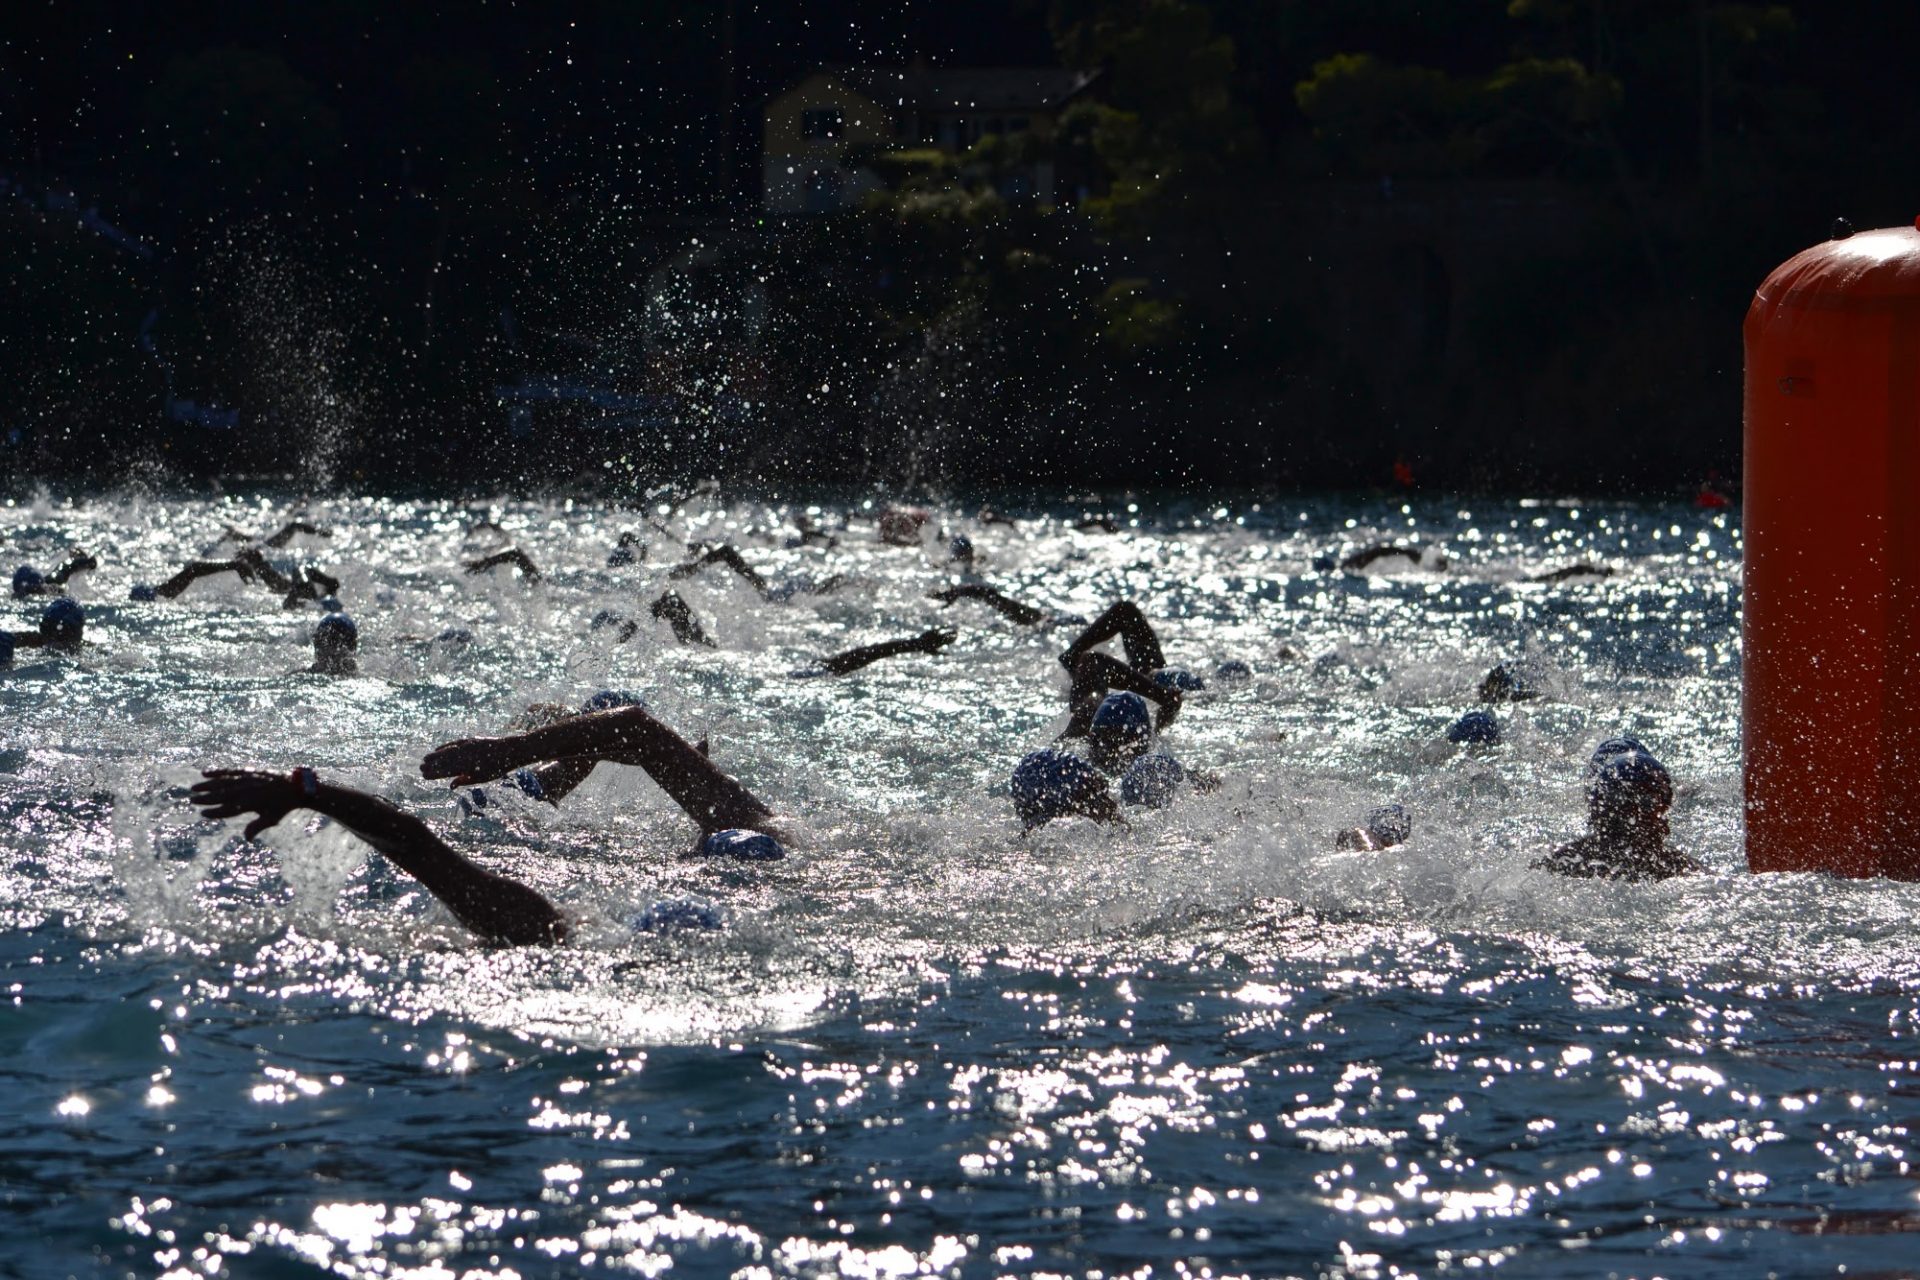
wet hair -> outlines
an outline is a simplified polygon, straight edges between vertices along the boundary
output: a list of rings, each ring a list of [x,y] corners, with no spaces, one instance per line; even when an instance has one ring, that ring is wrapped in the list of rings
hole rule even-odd
[[[79,644],[84,634],[85,615],[80,605],[69,597],[61,596],[48,603],[43,610],[38,625],[39,634],[50,644],[57,646],[70,646]]]
[[[1108,693],[1093,714],[1086,734],[1095,765],[1109,767],[1128,762],[1146,751],[1154,735],[1146,699],[1130,690]]]
[[[1084,759],[1056,748],[1049,748],[1026,755],[1013,770],[1009,788],[1017,816],[1028,829],[1077,812],[1094,796],[1107,794],[1107,782],[1104,776]]]
[[[1411,818],[1404,806],[1397,804],[1390,804],[1374,808],[1368,814],[1364,825],[1368,834],[1381,849],[1403,844],[1411,835],[1412,827]]]
[[[1449,743],[1467,745],[1495,745],[1501,741],[1501,730],[1499,722],[1492,712],[1481,710],[1476,710],[1465,713],[1447,729],[1446,738]]]

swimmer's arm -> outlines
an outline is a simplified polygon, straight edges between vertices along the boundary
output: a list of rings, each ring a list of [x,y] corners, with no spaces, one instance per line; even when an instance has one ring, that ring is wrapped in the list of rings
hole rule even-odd
[[[11,633],[15,649],[47,647],[50,643],[49,639],[36,631],[16,631]]]
[[[572,791],[585,782],[600,761],[594,757],[576,757],[547,763],[531,769],[539,788],[539,798],[555,806]]]
[[[237,560],[225,561],[193,561],[185,565],[171,577],[154,588],[157,597],[169,599],[178,598],[190,584],[202,578],[225,572],[236,572],[244,581],[251,582],[253,578],[252,568]]]
[[[323,538],[329,538],[333,535],[330,529],[323,528],[301,520],[295,520],[289,522],[278,531],[263,541],[266,546],[277,548],[285,547],[297,534],[306,534]]]
[[[97,569],[99,565],[97,559],[83,550],[76,550],[67,562],[48,576],[47,581],[50,585],[59,586],[65,585],[75,573]]]
[[[1073,717],[1063,737],[1085,737],[1093,713],[1106,693],[1115,689],[1136,692],[1156,705],[1156,728],[1164,728],[1176,719],[1183,703],[1179,689],[1161,686],[1139,670],[1103,652],[1077,654],[1067,666],[1073,682],[1069,694]]]
[[[669,591],[664,593],[651,604],[649,611],[653,618],[667,620],[678,642],[714,647],[714,643],[706,634],[684,599],[674,592]],[[630,638],[631,631],[622,634],[622,640]]]
[[[824,658],[820,666],[831,675],[843,675],[885,658],[915,652],[931,654],[936,653],[956,639],[957,633],[951,628],[934,628],[915,636],[863,646]]]
[[[245,580],[250,572],[257,577],[269,588],[284,595],[297,589],[296,582],[279,571],[255,548],[249,547],[236,554],[234,561],[237,570]]]
[[[991,586],[976,583],[958,585],[930,593],[930,597],[950,606],[960,599],[972,599],[983,603],[1019,625],[1036,625],[1047,616],[1043,611],[1012,599]]]
[[[1158,639],[1143,612],[1133,602],[1122,600],[1112,605],[1089,625],[1061,657],[1061,664],[1071,666],[1071,660],[1117,635],[1121,638],[1128,665],[1145,672],[1159,670],[1166,665]]]
[[[528,555],[517,547],[511,547],[502,551],[465,563],[464,568],[468,574],[479,574],[501,565],[512,565],[528,581],[537,582],[541,580],[541,572]]]
[[[320,782],[307,773],[308,785],[291,776],[258,770],[208,770],[190,792],[192,802],[214,821],[253,813],[244,833],[251,840],[295,810],[307,809],[339,823],[422,884],[468,928],[488,941],[515,945],[550,944],[565,940],[565,920],[546,898],[526,886],[477,866],[442,841],[426,824],[379,798],[354,789]]]
[[[767,594],[768,588],[764,578],[747,563],[737,549],[730,545],[724,544],[707,549],[704,554],[686,562],[670,571],[669,577],[675,579],[688,577],[710,564],[723,564],[744,580],[763,596]]]
[[[741,784],[715,765],[705,753],[639,706],[588,715],[509,737],[468,739],[442,745],[424,757],[421,768],[424,778],[450,778],[457,787],[494,779],[519,766],[578,757],[609,760],[642,768],[706,833],[736,827],[764,830],[773,812]]]

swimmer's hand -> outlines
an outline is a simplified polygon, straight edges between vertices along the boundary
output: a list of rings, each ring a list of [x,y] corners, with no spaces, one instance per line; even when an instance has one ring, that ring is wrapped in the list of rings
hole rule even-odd
[[[522,762],[507,739],[479,737],[458,740],[438,746],[423,757],[420,774],[427,779],[449,778],[451,787],[468,786],[498,778]]]
[[[250,840],[274,826],[295,809],[303,807],[304,795],[289,775],[256,770],[234,769],[217,769],[204,772],[202,781],[190,788],[190,801],[210,820],[221,821],[246,814],[258,815],[244,828],[244,835]]]
[[[929,654],[936,653],[957,639],[957,630],[953,628],[931,628],[917,637],[917,646],[923,651]]]

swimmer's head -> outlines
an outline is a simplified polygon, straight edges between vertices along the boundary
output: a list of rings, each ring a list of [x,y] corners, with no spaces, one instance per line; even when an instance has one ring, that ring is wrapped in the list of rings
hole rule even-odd
[[[349,668],[358,645],[358,627],[349,616],[341,612],[331,612],[322,617],[314,627],[312,639],[317,667],[323,669]]]
[[[1141,756],[1130,765],[1121,779],[1120,792],[1122,800],[1127,804],[1150,808],[1162,808],[1172,803],[1186,772],[1171,756],[1156,752]]]
[[[15,598],[26,598],[40,593],[44,587],[44,576],[30,565],[22,564],[15,569],[12,579],[12,591]]]
[[[638,695],[622,690],[603,689],[593,694],[584,701],[580,709],[583,714],[630,707],[644,707],[645,703]]]
[[[83,639],[85,619],[81,606],[70,597],[60,596],[46,605],[39,620],[38,631],[49,646],[65,648],[77,647]]]
[[[157,592],[153,585],[142,583],[137,583],[132,586],[129,593],[129,601],[137,603],[151,603],[157,601]]]
[[[1253,678],[1253,670],[1247,662],[1235,658],[1219,662],[1215,672],[1215,679],[1224,684],[1244,684]]]
[[[1183,693],[1203,691],[1206,687],[1203,679],[1186,669],[1169,667],[1157,670],[1152,673],[1152,678],[1160,687],[1179,691]]]
[[[1130,691],[1118,691],[1107,694],[1093,715],[1086,735],[1094,762],[1103,768],[1121,767],[1146,751],[1152,741],[1153,731],[1147,701],[1140,695]]]
[[[1600,759],[1590,772],[1587,794],[1590,823],[1597,824],[1647,824],[1664,818],[1672,803],[1673,789],[1670,773],[1651,753],[1636,745],[1633,749],[1617,751]]]
[[[699,899],[675,898],[656,901],[632,919],[632,927],[637,932],[660,933],[683,931],[710,931],[722,928],[726,920],[718,907]]]
[[[462,647],[473,644],[476,637],[470,629],[463,627],[448,627],[434,637],[434,644],[446,647]]]
[[[1483,702],[1522,701],[1536,699],[1542,695],[1538,673],[1530,664],[1503,661],[1495,665],[1484,678],[1479,689],[1479,699]]]
[[[317,604],[319,609],[325,614],[344,613],[343,605],[336,596],[329,595],[318,599]]]
[[[1404,806],[1397,804],[1390,804],[1371,809],[1364,824],[1367,832],[1378,848],[1389,848],[1403,843],[1411,836],[1411,818]]]
[[[599,631],[609,627],[615,627],[623,625],[627,620],[622,614],[610,609],[600,609],[591,619],[589,625],[591,631]]]
[[[699,855],[710,857],[729,857],[742,860],[769,861],[785,859],[788,851],[773,836],[755,830],[735,828],[713,832],[704,839],[698,849]]]
[[[1447,729],[1447,742],[1463,745],[1497,745],[1501,740],[1501,729],[1497,719],[1490,711],[1476,710],[1464,714]]]
[[[964,534],[958,534],[951,537],[948,548],[951,558],[965,566],[969,566],[973,563],[975,556],[975,550],[969,537]]]
[[[1072,815],[1101,816],[1110,810],[1111,802],[1106,778],[1084,759],[1060,750],[1050,748],[1030,753],[1019,762],[1010,778],[1010,792],[1017,815],[1025,827],[1030,829],[1055,819]]]
[[[1637,753],[1651,754],[1637,739],[1623,735],[1605,739],[1595,747],[1590,755],[1586,769],[1586,775],[1589,780],[1595,777],[1608,758],[1615,755]]]

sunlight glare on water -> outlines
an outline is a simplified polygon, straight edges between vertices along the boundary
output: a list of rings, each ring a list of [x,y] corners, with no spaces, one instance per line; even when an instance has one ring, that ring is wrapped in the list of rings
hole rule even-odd
[[[1225,786],[1110,829],[1075,820],[1020,837],[1005,788],[1010,766],[1060,727],[1069,625],[1022,629],[977,605],[926,599],[955,576],[932,529],[920,549],[882,545],[870,519],[822,515],[838,546],[789,546],[796,508],[695,499],[655,532],[639,512],[571,502],[324,499],[305,511],[335,532],[285,553],[328,568],[362,631],[359,677],[300,675],[314,618],[230,577],[197,584],[175,603],[127,604],[128,590],[215,548],[223,527],[277,528],[287,500],[20,499],[0,510],[13,561],[49,566],[78,544],[103,563],[76,581],[91,644],[77,659],[22,655],[0,680],[6,1204],[39,1241],[34,1273],[431,1275],[614,1272],[866,1277],[1053,1274],[1438,1275],[1488,1268],[1539,1275],[1905,1272],[1920,1212],[1909,1154],[1920,966],[1914,886],[1746,874],[1739,840],[1739,527],[1726,513],[1622,503],[1337,500],[1141,506],[1120,535],[1073,529],[1077,507],[1028,507],[1011,528],[943,509],[932,525],[971,537],[986,581],[1053,612],[1091,617],[1119,597],[1142,603],[1175,664],[1208,678],[1164,741]],[[417,774],[436,742],[501,731],[532,702],[575,704],[600,688],[631,690],[796,822],[794,858],[726,867],[685,857],[694,828],[642,774],[606,767],[556,810],[490,787],[484,807]],[[185,807],[200,768],[308,765],[416,811],[476,858],[545,892],[581,921],[572,944],[548,952],[483,949],[422,891],[341,832],[292,819],[255,845]],[[1582,828],[1581,768],[1595,741],[1628,732],[1673,768],[1675,836],[1712,874],[1643,886],[1552,879],[1527,863]],[[718,568],[677,583],[718,648],[682,647],[644,612],[689,541],[733,541],[770,582],[848,574],[844,590],[770,603]],[[1501,709],[1504,745],[1462,749],[1443,737],[1497,659],[1533,660],[1550,696]],[[794,677],[827,652],[951,624],[959,642],[833,680]],[[1413,839],[1386,854],[1335,853],[1331,834],[1389,800],[1413,814]],[[1381,541],[1444,549],[1448,562],[1341,573],[1327,560]],[[650,903],[691,897],[718,910],[717,931],[636,929]],[[546,571],[541,584],[460,564],[511,541]],[[644,564],[609,569],[606,554],[629,527],[653,544]],[[648,624],[626,645],[591,620],[611,608]],[[1615,575],[1527,581],[1583,560]],[[1247,683],[1212,678],[1224,660],[1252,666]]]

